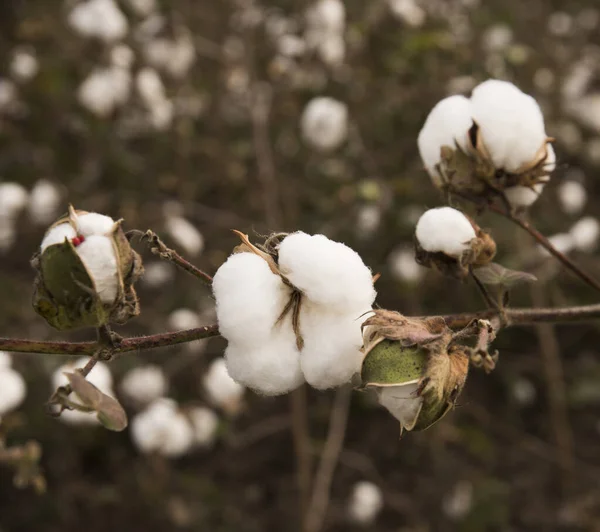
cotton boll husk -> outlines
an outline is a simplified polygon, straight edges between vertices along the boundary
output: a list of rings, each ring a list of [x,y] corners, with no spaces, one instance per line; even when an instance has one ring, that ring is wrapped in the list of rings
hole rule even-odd
[[[224,358],[217,358],[211,362],[207,371],[203,377],[202,383],[212,403],[227,410],[237,410],[244,392],[244,387],[240,384],[231,378],[228,372],[226,362]]]
[[[216,298],[218,323],[221,335],[228,340],[253,349],[262,345],[269,339],[276,323],[290,298],[291,290],[284,285],[280,277],[271,271],[266,261],[252,253],[238,253],[231,256],[217,271],[213,280],[213,292]],[[244,382],[234,375],[230,375],[236,380]]]
[[[419,412],[423,401],[422,397],[417,397],[416,392],[418,387],[418,383],[410,383],[402,385],[382,387],[378,388],[378,399],[380,404],[384,407],[400,422],[403,427],[411,425],[414,421],[416,416]]]
[[[105,215],[89,212],[91,213],[77,214],[75,220],[75,224],[77,229],[77,233],[85,237],[96,236],[103,236],[110,235],[114,229],[115,221],[110,217]]]
[[[26,396],[26,385],[22,376],[16,371],[9,367],[2,367],[0,370],[0,416],[19,407]]]
[[[370,306],[365,308],[361,311],[341,313],[324,310],[319,306],[305,300],[302,305],[300,316],[300,327],[304,343],[300,360],[301,368],[307,382],[316,389],[325,389],[340,386],[350,381],[355,374],[359,373],[364,355],[360,350],[363,343],[361,325],[367,319]]]
[[[573,226],[569,232],[573,240],[575,248],[580,251],[591,252],[597,248],[598,238],[600,234],[600,225],[597,219],[589,216],[581,219]]]
[[[323,235],[310,235],[299,231],[287,236],[279,246],[279,266],[283,275],[312,302],[340,312],[360,311],[371,307],[376,295],[370,270],[363,262],[361,256],[346,245],[329,239]]]
[[[112,239],[110,237],[93,235],[88,237],[79,245],[75,249],[93,281],[96,293],[100,299],[104,304],[113,304],[119,292],[119,277],[117,257],[115,251]]]
[[[48,247],[52,245],[64,243],[65,240],[71,240],[77,236],[77,233],[70,223],[61,223],[49,229],[43,239],[40,248],[40,252],[42,252]]]
[[[435,168],[441,158],[441,147],[446,146],[454,149],[457,144],[463,152],[468,152],[470,144],[468,133],[473,124],[471,104],[468,98],[460,95],[455,95],[441,100],[430,112],[418,136],[418,147],[421,158],[426,169],[437,187],[442,185],[442,177]]]
[[[177,245],[184,249],[187,254],[192,255],[198,255],[204,247],[204,238],[202,235],[189,221],[182,217],[178,216],[171,216],[166,219],[165,226],[167,232]]]
[[[472,114],[473,119],[480,128],[483,140],[495,167],[510,172],[515,172],[525,164],[532,162],[547,138],[545,131],[543,115],[535,99],[521,91],[511,83],[497,80],[488,80],[475,87],[471,96]]]
[[[11,218],[15,217],[24,208],[27,203],[28,197],[28,192],[21,184],[10,182],[0,183],[0,216],[5,216]]]
[[[143,453],[150,453],[154,452],[172,458],[178,457],[184,454],[192,448],[194,441],[194,430],[191,424],[183,414],[179,411],[175,402],[169,399],[161,398],[150,404],[147,408],[132,419],[131,426],[131,434],[134,445]]]
[[[510,205],[517,208],[522,207],[527,207],[533,204],[537,200],[544,188],[544,183],[538,183],[531,188],[520,186],[509,187],[504,190],[504,194]]]
[[[52,222],[55,218],[62,199],[62,195],[58,186],[45,179],[40,179],[35,184],[30,194],[28,208],[29,215],[34,223],[41,225],[46,225]]]
[[[457,258],[468,248],[469,242],[477,236],[472,225],[463,213],[450,207],[442,207],[426,211],[417,222],[416,231],[416,237],[423,250],[430,252],[442,252],[449,256]]]
[[[193,430],[195,446],[202,448],[207,448],[213,445],[216,438],[219,421],[217,414],[209,408],[203,407],[192,407],[187,413],[189,419]]]
[[[178,331],[188,329],[197,328],[201,326],[201,320],[198,313],[190,309],[182,308],[174,311],[169,315],[167,322],[170,329]]]
[[[296,346],[296,339],[288,318],[279,323],[273,330],[269,338],[260,345],[251,346],[247,342],[235,343],[230,341],[225,352],[225,356],[228,373],[236,381],[260,394],[270,396],[285,394],[300,386],[305,380],[300,367],[300,354]]]
[[[584,186],[580,183],[576,181],[566,181],[560,185],[558,189],[558,197],[564,212],[571,215],[579,213],[583,208],[587,200],[587,192]]]
[[[165,395],[168,385],[165,374],[159,366],[153,365],[147,365],[134,368],[127,373],[121,382],[120,388],[123,394],[138,403],[143,404],[149,403]]]
[[[348,511],[350,519],[357,523],[365,525],[371,524],[376,518],[383,506],[383,495],[381,489],[376,485],[367,481],[361,481],[354,484],[350,500],[348,504]]]
[[[339,147],[346,139],[348,131],[348,108],[344,103],[329,97],[316,97],[309,101],[302,114],[300,124],[302,135],[306,143],[317,149],[324,151],[331,151]]]

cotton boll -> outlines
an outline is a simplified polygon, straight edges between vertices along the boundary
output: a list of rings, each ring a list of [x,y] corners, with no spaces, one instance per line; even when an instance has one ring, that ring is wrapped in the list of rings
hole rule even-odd
[[[4,351],[0,351],[0,371],[7,368],[10,368],[12,364],[12,359],[9,353]]]
[[[407,24],[412,27],[418,27],[422,26],[426,18],[426,11],[420,6],[416,0],[388,0],[388,4],[393,15]]]
[[[170,458],[176,458],[186,453],[192,448],[194,441],[194,429],[183,413],[179,411],[175,402],[169,399],[160,398],[154,401],[145,410],[133,417],[131,424],[131,434],[134,445],[143,453],[157,453]]]
[[[597,219],[590,216],[581,219],[573,226],[569,232],[573,240],[575,248],[584,252],[592,252],[597,248],[598,240],[600,233],[600,225]]]
[[[521,91],[511,83],[497,80],[489,80],[476,87],[473,91],[471,99],[473,120],[477,123],[480,128],[483,140],[495,167],[510,172],[514,172],[524,165],[533,161],[536,155],[547,139],[542,112],[535,99]]]
[[[157,7],[157,0],[128,0],[128,3],[133,10],[134,10],[136,14],[142,17],[146,17],[150,15],[156,11]]]
[[[213,360],[203,378],[202,383],[212,403],[234,413],[238,408],[245,390],[243,386],[231,378],[228,372],[226,362],[224,358],[218,358]]]
[[[266,261],[252,253],[238,253],[231,256],[217,271],[213,280],[213,292],[216,298],[218,323],[221,335],[231,342],[237,343],[240,347],[259,348],[270,338],[277,321],[290,298],[291,290],[284,285],[280,277],[271,271]],[[231,373],[232,364],[228,363],[231,376],[240,383],[244,381]]]
[[[151,106],[156,102],[165,100],[165,88],[159,74],[153,68],[144,68],[137,73],[136,82],[137,90],[147,106]]]
[[[146,46],[145,54],[147,59],[150,64],[167,72],[176,78],[181,78],[186,75],[194,63],[196,56],[196,52],[192,38],[187,33],[183,33],[175,39],[167,39],[163,38],[150,41]]]
[[[182,308],[174,311],[169,315],[167,322],[170,329],[175,330],[183,330],[201,327],[201,319],[197,312],[186,308]]]
[[[367,481],[362,481],[356,483],[353,487],[351,497],[348,506],[348,512],[350,519],[356,523],[363,525],[368,525],[373,523],[377,517],[383,506],[383,495],[381,489],[376,485]]]
[[[115,225],[115,221],[111,217],[96,213],[87,213],[83,214],[77,214],[75,220],[75,225],[77,229],[77,233],[86,237],[95,236],[106,236],[112,234]]]
[[[391,413],[400,423],[404,427],[411,427],[420,411],[423,402],[422,398],[417,396],[416,392],[419,384],[415,382],[402,385],[382,387],[378,388],[378,397],[379,403]]]
[[[458,520],[464,518],[470,511],[473,505],[473,485],[467,481],[459,481],[453,488],[444,498],[442,504],[442,508],[445,515],[452,520]]]
[[[544,183],[538,183],[531,188],[520,186],[509,187],[504,190],[504,194],[510,205],[516,208],[521,208],[530,206],[538,199],[544,187]]]
[[[174,274],[173,265],[165,262],[156,261],[144,265],[144,274],[141,282],[151,288],[158,288],[173,280]]]
[[[305,381],[300,366],[300,354],[296,346],[296,339],[288,319],[278,324],[267,339],[260,345],[252,345],[243,339],[239,344],[230,341],[225,352],[225,356],[228,373],[236,381],[260,394],[270,396],[286,394],[299,386]]]
[[[165,226],[167,232],[177,245],[184,249],[187,254],[196,256],[204,249],[204,237],[189,221],[182,217],[178,216],[171,216],[166,219]]]
[[[35,184],[29,196],[28,211],[33,222],[39,225],[47,225],[55,219],[60,204],[62,200],[62,195],[58,186],[51,182],[45,179],[40,179]]]
[[[336,149],[346,140],[348,132],[348,109],[346,104],[329,97],[317,97],[309,101],[304,110],[301,118],[300,125],[302,135],[306,143],[316,149],[324,151],[331,151]]]
[[[301,355],[301,368],[307,382],[312,386],[318,389],[325,389],[340,386],[350,381],[354,375],[359,372],[364,356],[360,349],[363,343],[361,325],[368,316],[365,312],[370,310],[370,306],[361,311],[343,314],[322,310],[317,306],[308,302],[304,302],[300,313],[300,327],[304,343]]]
[[[100,299],[104,304],[112,304],[115,300],[119,292],[119,278],[117,258],[112,240],[108,237],[92,235],[87,237],[84,241],[75,248],[77,253],[85,266],[94,283],[96,293]]]
[[[119,44],[112,49],[110,55],[111,64],[116,67],[122,69],[130,69],[135,59],[135,54],[131,48],[123,44]]]
[[[71,240],[77,236],[77,233],[70,223],[61,223],[49,229],[43,239],[40,248],[40,252],[43,252],[48,247],[52,245],[64,243],[65,240]]]
[[[219,421],[218,417],[215,412],[208,408],[204,407],[193,407],[187,413],[193,430],[194,442],[195,446],[202,448],[207,448],[213,445],[216,438]]]
[[[476,235],[472,225],[463,213],[450,207],[442,207],[426,211],[419,220],[416,227],[416,237],[421,247],[427,252],[441,252],[451,257],[459,258],[468,247],[469,243]]]
[[[572,215],[578,214],[583,208],[587,200],[587,193],[585,187],[580,183],[576,181],[565,181],[558,187],[558,197],[562,208],[565,213]]]
[[[326,33],[339,33],[344,31],[346,14],[344,5],[341,0],[318,0],[307,12],[307,24],[310,32],[315,34]]]
[[[0,367],[0,416],[19,407],[23,401],[26,395],[26,385],[22,376],[16,371],[9,367]]]
[[[99,68],[92,71],[79,87],[77,95],[80,104],[94,114],[100,118],[106,118],[120,106],[124,104],[128,101],[131,90],[131,76],[128,71],[119,67],[112,67],[108,68]]]
[[[10,70],[13,77],[19,81],[24,82],[28,81],[36,75],[39,69],[39,63],[33,51],[25,48],[16,48],[13,52],[12,59],[10,65]]]
[[[337,66],[344,62],[346,46],[343,36],[338,34],[328,34],[320,43],[317,49],[320,57],[323,62],[331,66]]]
[[[322,235],[309,235],[302,232],[290,233],[279,246],[279,266],[283,275],[312,302],[340,312],[349,312],[370,308],[376,296],[371,272],[356,252],[344,244],[333,241]]]
[[[168,385],[165,374],[160,367],[153,365],[148,365],[134,368],[127,373],[121,382],[121,390],[123,394],[138,403],[142,404],[146,404],[165,395]]]
[[[71,27],[80,34],[85,37],[94,37],[105,41],[110,42],[122,39],[127,34],[128,28],[128,24],[127,19],[113,0],[88,0],[76,5],[69,14],[68,18],[68,22]]]
[[[470,144],[467,131],[473,126],[471,104],[468,99],[460,95],[454,95],[440,101],[429,114],[418,136],[418,147],[421,158],[426,169],[437,187],[442,184],[442,177],[436,168],[441,159],[441,147],[446,146],[454,149],[456,145],[463,151],[468,152]]]
[[[0,184],[0,216],[5,216],[9,218],[13,218],[18,215],[21,210],[26,206],[28,199],[28,192],[22,185],[12,182],[5,182]]]
[[[407,283],[417,283],[424,275],[425,269],[415,261],[414,250],[406,248],[404,249],[397,249],[392,252],[388,258],[388,263],[390,267],[392,275],[397,279]]]

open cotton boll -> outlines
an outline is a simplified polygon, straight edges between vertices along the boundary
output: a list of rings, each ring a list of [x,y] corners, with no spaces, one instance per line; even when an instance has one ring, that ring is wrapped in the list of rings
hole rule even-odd
[[[389,411],[400,423],[402,427],[411,426],[414,422],[421,408],[423,398],[415,396],[418,387],[418,383],[403,384],[405,385],[381,387],[378,390],[378,397],[379,403]]]
[[[254,346],[259,347],[270,338],[275,325],[290,298],[291,289],[284,285],[280,277],[271,271],[266,261],[252,253],[238,253],[230,256],[225,263],[220,266],[214,277],[212,286],[216,301],[216,307],[220,333],[230,342],[235,342],[243,346]],[[234,379],[243,382],[230,372]],[[228,366],[231,371],[231,366],[228,361]]]
[[[323,235],[309,235],[300,231],[287,236],[279,246],[279,267],[282,274],[312,302],[340,312],[350,312],[371,307],[376,295],[371,272],[356,252],[346,245],[329,239]]]
[[[120,388],[123,394],[138,403],[144,404],[148,403],[165,395],[168,385],[165,374],[159,366],[153,365],[147,365],[134,368],[127,373],[121,382]]]
[[[48,230],[42,241],[40,248],[40,252],[42,252],[48,247],[52,245],[64,243],[65,240],[71,240],[77,236],[77,233],[70,223],[62,223],[55,226]]]
[[[209,408],[203,407],[193,407],[187,412],[193,431],[193,442],[195,446],[202,448],[207,448],[213,445],[216,438],[219,421],[217,414]]]
[[[145,410],[133,417],[131,424],[131,434],[134,445],[143,453],[157,453],[167,457],[174,458],[183,455],[192,448],[194,441],[194,429],[183,413],[179,411],[177,405],[173,400],[162,398],[151,403]]]
[[[112,234],[115,225],[115,221],[111,217],[97,213],[91,213],[77,214],[75,218],[75,224],[77,229],[77,233],[85,237],[96,236],[104,236]]]
[[[471,240],[477,236],[470,222],[463,213],[450,207],[441,207],[426,211],[417,222],[416,231],[416,237],[421,247],[426,251],[434,253],[441,252],[451,257],[459,258],[468,247]]]
[[[581,219],[573,226],[569,232],[573,240],[574,247],[580,251],[589,252],[594,251],[597,247],[600,234],[600,225],[597,219],[590,216]]]
[[[302,136],[306,143],[319,150],[326,151],[331,151],[339,147],[346,139],[348,132],[348,108],[344,103],[329,97],[316,97],[309,101],[304,110],[301,117],[300,125]]]
[[[363,343],[361,325],[367,319],[369,307],[353,313],[339,313],[321,310],[317,305],[305,302],[302,307],[300,317],[300,326],[304,343],[300,359],[301,368],[307,382],[316,389],[325,389],[340,386],[350,381],[354,375],[359,372],[364,356],[360,349]]]
[[[495,167],[510,172],[514,172],[524,165],[533,161],[536,155],[547,139],[542,112],[535,99],[519,90],[516,86],[509,82],[496,80],[488,80],[474,88],[471,99],[473,121],[477,123],[480,128],[483,140]]]
[[[23,186],[17,183],[9,182],[0,183],[0,216],[5,216],[10,218],[14,217],[26,206],[28,198],[28,192]]]
[[[179,247],[183,248],[186,253],[190,255],[197,255],[204,249],[204,237],[189,221],[182,217],[178,216],[171,216],[166,219],[165,225],[166,231]]]
[[[117,258],[112,240],[109,237],[92,235],[88,237],[80,244],[75,249],[90,275],[94,283],[96,293],[100,299],[104,304],[113,304],[119,292],[119,279]]]
[[[26,385],[22,376],[16,371],[9,367],[0,367],[0,416],[19,407],[23,401],[26,395]]]
[[[580,183],[576,181],[565,181],[558,187],[558,197],[562,208],[565,213],[572,215],[579,213],[583,208],[587,200],[587,193],[585,187]]]
[[[245,390],[243,386],[230,377],[228,372],[226,362],[224,358],[218,358],[212,361],[202,380],[203,386],[212,402],[216,405],[224,408],[227,410],[236,410],[238,407]]]
[[[348,505],[348,513],[351,520],[359,524],[366,525],[373,523],[383,506],[383,495],[381,489],[376,485],[367,481],[360,481],[353,486],[352,493]]]
[[[80,34],[85,37],[94,37],[109,42],[115,41],[121,39],[127,34],[128,28],[128,24],[127,19],[118,6],[113,0],[88,0],[76,5],[68,15],[68,22],[71,27]]]
[[[446,146],[454,149],[457,144],[463,151],[467,152],[470,145],[468,131],[473,126],[471,103],[466,97],[459,95],[454,95],[441,100],[430,112],[418,136],[418,147],[421,158],[426,169],[437,186],[442,186],[442,177],[435,168],[441,159],[441,147]]]
[[[35,184],[29,196],[28,212],[33,222],[40,225],[46,225],[52,222],[55,218],[62,199],[62,195],[58,186],[45,179],[40,179]]]
[[[296,346],[296,339],[289,321],[285,320],[274,328],[270,337],[261,344],[253,346],[244,341],[240,343],[230,342],[225,352],[225,356],[228,373],[233,379],[260,394],[271,396],[286,394],[299,386],[305,381],[300,366],[300,354]]]

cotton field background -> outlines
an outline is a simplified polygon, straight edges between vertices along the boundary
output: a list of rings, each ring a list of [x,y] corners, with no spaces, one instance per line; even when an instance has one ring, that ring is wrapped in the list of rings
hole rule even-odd
[[[530,210],[530,220],[559,249],[592,274],[598,275],[600,139],[600,10],[595,1],[371,0],[192,1],[178,0],[18,0],[0,4],[0,336],[42,339],[93,340],[93,329],[59,334],[32,310],[34,271],[28,264],[50,226],[69,206],[124,220],[125,229],[152,230],[194,264],[213,276],[239,242],[233,228],[259,241],[273,231],[320,233],[357,251],[364,264],[352,263],[365,294],[351,311],[369,308],[374,294],[366,266],[376,275],[377,305],[413,316],[460,313],[485,307],[474,284],[449,279],[414,262],[414,229],[425,210],[445,205],[420,157],[417,139],[431,109],[447,95],[470,96],[473,88],[490,78],[510,81],[538,101],[556,157],[556,169]],[[70,369],[85,365],[87,358],[0,353],[0,438],[10,445],[38,442],[45,486],[15,486],[13,470],[0,464],[0,532],[209,531],[296,531],[302,516],[298,469],[315,470],[336,412],[337,394],[306,386],[303,396],[264,397],[241,384],[271,394],[256,377],[224,365],[225,340],[220,338],[123,356],[93,369],[88,380],[123,404],[131,422],[123,433],[105,431],[92,415],[68,410],[58,419],[47,415],[44,405]],[[323,531],[432,531],[597,530],[600,519],[600,332],[596,324],[502,330],[493,346],[501,352],[497,367],[490,375],[473,368],[455,410],[426,431],[399,435],[398,423],[369,392],[352,394],[344,444],[327,493],[308,493],[326,506]],[[127,337],[212,325],[218,318],[212,290],[136,244],[146,270],[137,287],[142,314],[116,331]],[[510,294],[514,306],[567,306],[598,302],[598,296],[509,221],[486,212],[476,222],[495,236],[498,263],[535,274],[539,280]],[[326,389],[338,375],[326,377],[307,355],[293,374],[278,373],[282,393],[304,382]],[[297,449],[298,415],[307,417],[310,434],[303,464]],[[470,239],[474,228],[450,215],[443,220],[461,225]],[[227,298],[225,269],[215,296]],[[278,363],[281,344],[272,344],[272,359]],[[515,135],[527,135],[527,124],[518,124]]]

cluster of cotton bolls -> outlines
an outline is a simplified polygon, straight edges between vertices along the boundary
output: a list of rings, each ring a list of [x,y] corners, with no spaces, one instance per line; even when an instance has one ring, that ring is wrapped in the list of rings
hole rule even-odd
[[[384,501],[381,489],[374,483],[367,481],[360,481],[353,486],[347,509],[349,519],[353,522],[360,525],[365,526],[373,524],[383,507]]]
[[[306,11],[306,23],[305,38],[308,48],[316,51],[319,56],[324,63],[334,66],[343,63],[345,56],[345,44],[344,35],[346,22],[345,20],[346,16],[344,3],[340,0],[318,0]]]
[[[336,149],[341,146],[348,136],[348,109],[346,104],[330,97],[321,96],[314,98],[307,103],[301,116],[300,127],[303,139],[307,144],[313,148],[323,152],[328,152]]]
[[[339,386],[349,381],[359,370],[362,359],[362,342],[361,325],[371,308],[376,295],[371,272],[355,251],[322,235],[311,236],[301,231],[286,236],[277,246],[277,264],[249,251],[232,254],[217,272],[213,284],[220,333],[229,341],[225,355],[229,373],[233,379],[262,394],[273,395],[287,393],[306,381],[315,388],[324,389]]]
[[[26,395],[26,384],[21,374],[12,368],[12,360],[9,354],[4,352],[0,351],[0,417],[5,414],[16,409],[20,406]]]
[[[527,207],[537,199],[555,166],[555,154],[546,133],[542,112],[536,101],[508,81],[488,80],[475,87],[470,98],[458,95],[445,98],[435,106],[428,116],[418,138],[419,151],[424,164],[436,186],[441,187],[447,184],[442,159],[442,148],[460,149],[465,154],[484,159],[493,166],[490,186],[501,186],[493,180],[498,176],[509,175],[518,178],[507,184],[503,191],[506,197],[513,207]],[[539,170],[534,179],[522,182],[518,177],[534,170]]]

